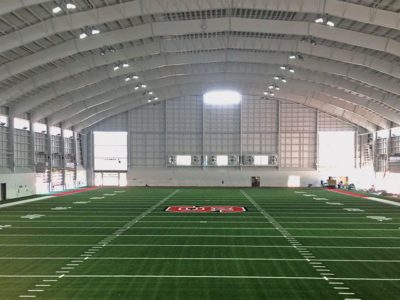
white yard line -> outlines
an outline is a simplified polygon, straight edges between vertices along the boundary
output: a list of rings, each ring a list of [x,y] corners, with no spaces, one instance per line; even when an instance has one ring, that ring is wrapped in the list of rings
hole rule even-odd
[[[226,260],[255,261],[308,261],[304,258],[248,258],[216,257],[151,257],[91,257],[90,260],[156,260],[217,260]],[[348,262],[352,263],[356,262],[387,263],[400,263],[400,260],[365,259],[330,259],[316,258],[312,261],[323,262]],[[72,260],[76,257],[0,257],[0,260],[66,260]],[[67,266],[79,266],[79,264],[73,263],[75,264],[68,263]],[[319,265],[315,265],[314,268],[323,268]],[[325,269],[325,271],[330,271],[329,269]]]
[[[152,206],[147,210],[119,228],[117,231],[104,238],[99,244],[100,244],[104,247],[114,239],[118,237],[125,231],[129,229],[129,228],[137,223],[137,221],[141,219],[156,209],[156,208],[164,203],[180,191],[176,190],[161,200],[156,204]],[[68,262],[65,266],[61,266],[60,270],[56,270],[55,273],[59,279],[66,277],[70,271],[68,270],[73,270],[75,267],[68,266]],[[84,261],[89,259],[92,255],[99,250],[92,247],[88,249],[80,255]],[[45,286],[50,287],[50,285],[36,284],[36,287],[43,287]],[[20,297],[29,296],[31,295],[20,295]],[[28,292],[32,292],[32,289],[28,289]],[[70,262],[76,262],[75,260]],[[58,236],[63,236],[62,234]],[[103,236],[105,235],[100,235]]]
[[[383,203],[395,206],[399,206],[400,208],[400,202],[397,202],[383,199],[372,197],[366,197],[366,199],[371,200],[377,202]]]
[[[288,232],[288,228],[285,228],[278,222],[267,212],[250,196],[242,190],[239,190],[247,200],[252,203],[252,204],[275,228],[281,235],[287,239],[288,243],[290,243],[292,247],[294,247],[296,251],[306,259],[309,264],[315,268],[315,265],[311,264],[312,261],[314,261],[315,257],[311,252],[306,254],[303,252],[299,252],[302,250],[309,250],[299,242]],[[316,271],[321,275],[322,279],[328,282],[331,278],[335,276],[335,274],[330,272],[326,274],[325,270],[328,268],[321,263],[319,263],[317,269],[316,267]],[[339,291],[339,296],[341,293]],[[350,293],[353,294],[355,293]]]
[[[242,279],[277,279],[300,280],[326,280],[321,277],[307,277],[285,276],[249,276],[209,275],[157,275],[147,274],[125,275],[120,274],[114,275],[104,275],[95,274],[91,275],[64,275],[63,278],[201,278]],[[341,278],[331,278],[332,280],[353,281],[400,281],[400,278],[357,278],[351,277],[349,278],[343,277]],[[53,275],[0,275],[0,278],[49,278],[53,277],[55,278],[60,277]]]
[[[43,197],[32,198],[30,199],[13,202],[8,203],[0,205],[0,209],[2,208],[14,206],[20,205],[24,204],[38,201],[52,198],[56,198],[53,196],[41,196]]]

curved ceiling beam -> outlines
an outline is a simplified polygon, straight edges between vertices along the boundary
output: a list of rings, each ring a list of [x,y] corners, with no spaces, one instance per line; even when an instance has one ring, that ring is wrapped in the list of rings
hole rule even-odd
[[[186,76],[173,76],[160,79],[153,83],[154,88],[156,95],[161,95],[160,90],[169,86],[180,85],[199,83],[228,82],[236,82],[240,85],[235,88],[245,95],[247,89],[243,87],[243,83],[248,84],[250,83],[253,88],[258,90],[265,87],[265,81],[257,74],[232,74],[216,73],[205,75],[198,75],[193,73],[197,75],[190,74]],[[390,122],[378,115],[370,111],[359,105],[353,103],[312,91],[308,90],[301,82],[297,82],[297,85],[291,85],[283,87],[281,91],[276,92],[278,97],[285,93],[291,92],[299,96],[310,97],[322,100],[326,104],[353,112],[383,128],[390,128]],[[93,106],[69,118],[63,123],[65,127],[70,127],[79,122],[95,114],[119,105],[125,105],[124,101],[131,102],[134,97],[141,97],[141,92],[133,94],[129,94],[118,98],[116,101],[114,96],[110,101],[104,102],[98,105]],[[208,86],[204,91],[209,88]]]
[[[276,53],[250,53],[232,50],[226,51],[217,51],[210,53],[182,53],[172,54],[154,57],[149,61],[141,61],[120,72],[114,72],[111,67],[102,70],[93,70],[91,73],[59,82],[44,90],[40,93],[19,101],[16,105],[12,106],[12,110],[15,115],[19,115],[60,96],[71,92],[75,90],[80,89],[123,74],[128,74],[134,71],[140,72],[170,65],[179,65],[199,63],[232,62],[241,62],[262,64],[269,62],[277,64],[274,68],[269,69],[266,74],[272,75],[282,73],[279,69],[279,65],[286,64],[287,58],[284,54]],[[378,78],[373,74],[365,74],[359,73],[355,70],[350,72],[347,68],[343,69],[330,62],[313,61],[311,58],[306,61],[302,61],[298,60],[291,63],[295,66],[305,68],[310,71],[303,71],[301,75],[307,78],[311,78],[315,77],[317,81],[321,79],[321,73],[323,78],[329,79],[334,85],[357,92],[360,90],[372,90],[371,88],[363,87],[359,84],[354,82],[349,82],[336,76],[329,75],[319,71],[331,72],[336,73],[341,76],[350,76],[350,78],[370,84],[374,84],[374,79],[377,83],[375,86],[388,89],[400,95],[400,86],[396,85],[391,82],[380,82],[382,78]],[[300,76],[296,74],[286,76]],[[395,105],[399,105],[396,98]]]
[[[49,0],[3,0],[1,1],[0,12],[0,16],[20,9],[35,5],[42,4],[48,2],[52,2]]]
[[[331,28],[327,26],[312,23],[287,21],[256,20],[237,18],[215,18],[217,19],[206,19],[207,30],[203,29],[204,24],[202,20],[181,21],[169,22],[152,23],[109,32],[89,37],[84,40],[79,40],[75,39],[41,51],[6,64],[0,67],[0,81],[12,76],[44,64],[73,55],[78,53],[96,49],[107,45],[121,43],[158,36],[178,36],[186,34],[221,32],[230,32],[234,31],[243,32],[269,33],[305,36],[311,35],[320,38],[388,53],[398,56],[400,52],[400,42],[390,39],[338,28]]]
[[[112,53],[103,56],[99,54],[82,58],[61,68],[41,73],[26,80],[0,93],[0,105],[21,96],[47,84],[70,77],[94,68],[113,64],[121,61],[125,61],[163,53],[226,49],[227,48],[241,50],[241,49],[271,51],[296,52],[313,57],[324,58],[334,61],[336,65],[340,65],[343,73],[350,72],[352,66],[361,66],[400,79],[400,65],[371,56],[346,50],[319,45],[313,46],[308,43],[303,43],[291,40],[280,40],[253,38],[224,37],[177,40],[164,40],[126,49]]]
[[[231,77],[236,76],[246,76],[246,74],[252,74],[252,80],[266,87],[265,73],[269,67],[260,65],[256,68],[252,65],[235,64],[229,65],[222,64],[214,65],[205,67],[202,65],[193,66],[193,68],[172,67],[168,67],[148,72],[146,77],[148,82],[153,89],[161,85],[165,85],[167,80],[173,85],[174,80],[180,80],[184,77],[191,76],[194,74],[199,74],[199,79],[207,73],[212,75],[217,74],[226,74]],[[365,114],[370,118],[377,122],[381,127],[387,127],[388,123],[385,118],[396,124],[400,124],[400,114],[381,105],[373,101],[348,93],[344,91],[327,85],[313,83],[305,80],[300,77],[297,79],[291,78],[288,85],[285,85],[285,90],[293,87],[298,90],[305,89],[313,93],[322,93],[329,97],[338,99],[346,102],[350,105],[359,106],[366,110]],[[65,104],[54,102],[32,113],[32,120],[37,121],[46,117],[51,125],[64,121],[69,117],[96,106],[111,101],[116,98],[126,96],[132,94],[140,94],[144,91],[136,91],[134,88],[137,83],[133,83],[90,98],[85,99],[75,98],[73,103]],[[371,111],[376,112],[375,116],[371,115]],[[203,69],[207,69],[207,72],[199,72]]]
[[[352,123],[365,128],[369,131],[373,132],[377,130],[376,126],[354,114],[354,113],[332,107],[311,98],[302,98],[295,95],[291,95],[287,94],[285,98],[281,97],[281,99],[305,105],[337,117],[343,118]],[[78,132],[102,120],[120,113],[146,104],[142,98],[137,101],[129,104],[121,107],[121,106],[107,110],[92,116],[74,126],[74,130]],[[166,88],[162,91],[166,99],[173,99],[181,96],[194,95],[201,95],[203,90],[197,85],[195,86],[186,85],[182,86],[177,86]],[[261,91],[254,90],[254,92],[262,92]]]
[[[207,1],[189,0],[181,1],[159,0],[157,1],[132,1],[76,13],[47,20],[4,36],[0,38],[0,53],[58,33],[80,29],[88,26],[112,22],[124,19],[148,15],[171,13],[228,9],[250,9],[272,11],[286,11],[304,13],[324,14],[327,13],[334,16],[373,25],[394,29],[400,29],[398,17],[396,13],[348,3],[341,1],[327,1],[324,12],[324,0],[271,0],[267,1],[263,0],[236,0],[229,2],[222,0]],[[44,1],[30,1],[33,3]]]

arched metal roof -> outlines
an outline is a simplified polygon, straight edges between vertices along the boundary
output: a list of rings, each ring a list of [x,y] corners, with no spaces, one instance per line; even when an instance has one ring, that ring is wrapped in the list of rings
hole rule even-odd
[[[49,122],[80,130],[116,113],[148,103],[142,89],[137,92],[135,80],[125,81],[126,76],[135,74],[159,97],[160,101],[175,97],[202,93],[216,84],[239,87],[243,93],[260,96],[275,76],[285,77],[288,81],[274,97],[303,104],[340,117],[371,131],[400,124],[400,2],[391,0],[215,0],[211,1],[189,0],[158,0],[152,1],[106,0],[72,0],[78,9],[54,14],[51,10],[57,5],[57,1],[29,0],[5,0],[0,2],[0,106],[7,106],[12,116],[30,113],[34,122],[47,117]],[[101,31],[80,40],[79,34],[94,26]],[[322,15],[335,23],[334,27],[313,22]],[[116,71],[114,65],[127,62],[130,66]],[[281,69],[282,66],[294,69],[294,74]],[[289,59],[289,55],[295,55],[298,59]]]

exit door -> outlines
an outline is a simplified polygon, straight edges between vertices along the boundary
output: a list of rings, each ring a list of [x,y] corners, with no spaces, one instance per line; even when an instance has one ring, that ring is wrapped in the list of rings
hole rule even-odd
[[[1,183],[0,188],[0,200],[6,200],[6,183]]]
[[[253,187],[260,187],[260,177],[258,176],[253,176],[251,179],[252,188]]]

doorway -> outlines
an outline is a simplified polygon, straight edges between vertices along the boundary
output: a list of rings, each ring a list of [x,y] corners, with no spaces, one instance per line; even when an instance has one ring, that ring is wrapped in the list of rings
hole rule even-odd
[[[1,183],[0,188],[0,201],[6,200],[6,183]]]
[[[255,176],[251,177],[251,186],[254,187],[260,187],[260,176]]]

